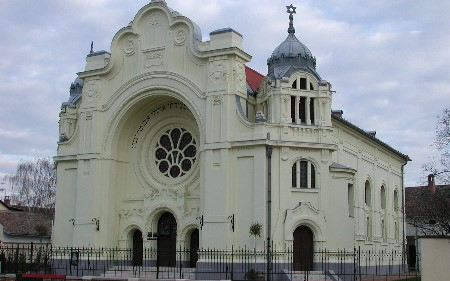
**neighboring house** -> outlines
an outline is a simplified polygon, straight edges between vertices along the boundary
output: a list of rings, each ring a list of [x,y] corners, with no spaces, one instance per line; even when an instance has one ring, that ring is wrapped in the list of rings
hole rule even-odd
[[[53,211],[45,210],[41,210],[27,211],[26,208],[15,206],[10,206],[10,201],[7,197],[5,201],[0,201],[0,240],[3,245],[21,243],[19,244],[24,244],[32,242],[35,243],[51,243],[51,237],[53,217]],[[42,226],[46,229],[46,234],[41,237],[36,229]]]
[[[420,255],[419,251],[420,247],[418,238],[421,236],[450,236],[450,185],[434,185],[434,181],[432,176],[430,176],[428,186],[409,187],[405,188],[405,202],[406,224],[406,235],[407,243],[408,265],[412,268],[418,268],[419,264],[417,259]]]
[[[118,31],[112,41],[111,54],[105,51],[91,52],[87,57],[86,67],[71,86],[69,101],[62,104],[60,116],[60,138],[56,158],[58,183],[57,188],[54,245],[133,248],[136,259],[142,261],[142,247],[158,247],[159,264],[165,266],[175,259],[175,249],[247,247],[256,244],[262,249],[269,238],[279,250],[295,249],[294,262],[299,252],[307,253],[306,269],[312,269],[313,251],[362,248],[402,252],[404,232],[403,209],[403,176],[408,157],[375,137],[375,132],[367,132],[342,118],[342,111],[332,111],[332,86],[316,72],[316,60],[309,49],[296,38],[292,14],[286,39],[269,56],[267,76],[244,66],[252,58],[244,51],[242,34],[228,28],[210,32],[210,41],[203,42],[200,30],[191,20],[168,8],[164,0],[154,0],[139,11],[129,25]],[[261,238],[249,237],[249,227],[256,222],[262,223]],[[159,257],[160,249],[166,249],[170,254]]]

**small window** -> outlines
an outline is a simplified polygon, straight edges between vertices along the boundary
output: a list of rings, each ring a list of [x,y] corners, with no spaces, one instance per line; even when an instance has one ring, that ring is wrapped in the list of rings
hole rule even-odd
[[[296,123],[296,112],[295,108],[296,110],[295,96],[291,96],[291,115],[292,123]]]
[[[295,162],[292,167],[292,187],[297,187],[297,162]]]
[[[300,97],[299,110],[299,116],[300,122],[305,124],[306,122],[306,97]]]
[[[313,99],[312,97],[310,100],[310,118],[311,124],[315,124],[315,117],[314,119],[315,114],[314,110],[315,106],[314,107],[315,101],[314,97]]]
[[[300,78],[300,89],[308,90],[307,89],[307,82],[306,78]]]
[[[383,242],[387,242],[386,232],[386,228],[385,221],[384,219],[381,220],[381,224],[382,240]]]
[[[292,89],[297,89],[297,80],[293,80],[295,81],[292,83]]]
[[[312,83],[310,83],[310,90],[314,90],[314,87]]]
[[[399,205],[398,190],[395,190],[394,193],[394,211],[399,211]]]
[[[316,188],[316,172],[315,167],[310,161],[302,160],[300,161],[296,161],[292,166],[291,172],[292,174],[292,187],[301,188]]]
[[[370,184],[369,180],[366,180],[365,185],[365,203],[367,206],[371,206],[371,191]]]

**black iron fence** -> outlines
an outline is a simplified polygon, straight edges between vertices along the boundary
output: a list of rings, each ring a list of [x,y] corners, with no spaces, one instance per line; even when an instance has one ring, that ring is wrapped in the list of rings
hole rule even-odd
[[[198,250],[197,255],[191,255],[190,249],[177,249],[163,254],[155,248],[146,248],[138,251],[131,249],[107,248],[85,248],[55,247],[45,244],[23,244],[19,245],[0,245],[1,273],[31,273],[64,274],[70,276],[90,276],[129,277],[167,279],[183,279],[272,280],[338,280],[337,276],[342,280],[374,280],[375,276],[386,276],[398,275],[398,280],[406,276],[420,278],[419,272],[408,271],[404,253],[395,250],[383,251],[362,250],[356,248],[349,250],[323,250],[306,253],[296,252],[289,248],[278,249],[274,246],[270,252],[248,248],[238,248],[232,247],[226,250],[208,249]]]

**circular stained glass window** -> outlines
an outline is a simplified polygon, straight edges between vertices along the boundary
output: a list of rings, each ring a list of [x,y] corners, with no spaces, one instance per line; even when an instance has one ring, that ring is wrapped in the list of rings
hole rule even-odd
[[[192,169],[196,160],[197,149],[195,140],[189,132],[182,128],[174,128],[164,132],[160,137],[156,145],[155,154],[155,162],[158,169],[164,176],[171,178],[178,178],[183,176]]]

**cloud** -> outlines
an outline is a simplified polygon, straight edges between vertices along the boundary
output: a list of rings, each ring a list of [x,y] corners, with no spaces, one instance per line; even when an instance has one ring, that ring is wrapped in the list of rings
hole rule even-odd
[[[450,64],[450,37],[442,29],[450,24],[450,19],[446,14],[450,7],[450,2],[442,0],[414,2],[403,0],[393,1],[323,0],[292,1],[298,8],[294,20],[296,35],[317,57],[317,69],[322,78],[333,84],[333,109],[343,109],[345,118],[364,129],[377,131],[378,138],[411,157],[415,161],[407,165],[406,183],[410,185],[418,184],[422,172],[420,166],[432,152],[430,145],[433,140],[435,118],[450,101],[448,71]],[[84,69],[85,59],[93,40],[95,50],[110,50],[111,41],[116,32],[130,23],[141,7],[148,4],[149,0],[127,1],[86,0],[68,1],[49,0],[35,1],[17,0],[13,1],[0,1],[0,52],[4,55],[0,61],[0,173],[6,173],[20,159],[37,153],[52,156],[56,153],[56,143],[58,136],[58,114],[61,103],[68,100],[70,83],[76,78],[76,73]],[[285,6],[291,3],[269,0],[209,0],[167,0],[168,6],[196,22],[202,30],[204,39],[208,40],[210,32],[223,27],[231,27],[243,35],[245,51],[253,56],[249,66],[263,73],[267,72],[267,59],[271,53],[287,36],[288,19]]]

